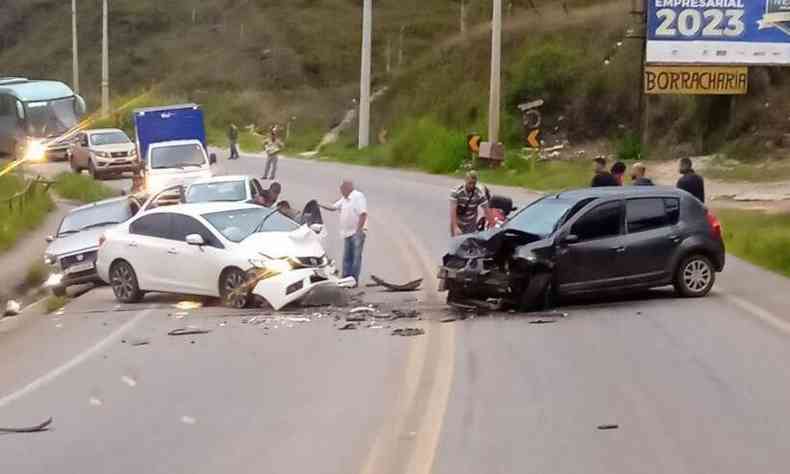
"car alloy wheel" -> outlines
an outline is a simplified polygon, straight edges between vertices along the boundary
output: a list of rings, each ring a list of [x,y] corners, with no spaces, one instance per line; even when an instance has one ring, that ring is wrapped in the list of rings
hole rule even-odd
[[[131,265],[126,262],[119,262],[112,266],[110,274],[110,282],[116,297],[119,301],[126,303],[130,303],[138,301],[142,297],[139,287],[136,275]]]
[[[226,306],[233,308],[240,309],[244,308],[248,305],[250,292],[248,283],[248,279],[245,273],[238,269],[230,269],[225,272],[221,280],[221,294],[223,302]]]
[[[700,255],[696,255],[685,259],[681,265],[678,272],[676,286],[680,293],[688,297],[698,297],[707,295],[712,288],[715,281],[715,273],[711,263],[707,257]]]

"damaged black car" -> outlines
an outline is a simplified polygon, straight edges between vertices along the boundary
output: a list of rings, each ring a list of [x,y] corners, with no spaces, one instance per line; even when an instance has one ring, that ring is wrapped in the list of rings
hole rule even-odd
[[[682,297],[700,297],[709,294],[715,282],[716,273],[722,271],[725,263],[725,250],[719,221],[700,201],[684,191],[661,187],[621,187],[577,190],[546,196],[517,213],[500,228],[454,238],[439,270],[442,289],[448,291],[448,302],[463,303],[496,299],[523,310],[542,309],[564,296],[657,287],[672,285]]]

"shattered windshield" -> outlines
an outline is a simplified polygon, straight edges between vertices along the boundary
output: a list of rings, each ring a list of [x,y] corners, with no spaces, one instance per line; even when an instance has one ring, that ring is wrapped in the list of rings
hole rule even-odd
[[[191,167],[200,167],[206,164],[205,154],[201,145],[197,144],[187,144],[183,145],[169,146],[164,147],[154,148],[151,153],[151,168],[156,169],[180,168]]]
[[[186,203],[213,202],[234,202],[243,201],[247,198],[245,181],[226,181],[224,182],[218,182],[194,184],[188,188],[186,199]]]
[[[118,131],[116,132],[104,132],[100,133],[92,134],[90,139],[91,141],[91,145],[96,146],[124,144],[130,143],[129,138],[123,132]]]
[[[62,235],[79,232],[88,228],[122,223],[134,216],[129,201],[123,200],[110,203],[103,204],[80,210],[75,210],[64,218],[58,231],[58,236]]]
[[[75,113],[75,97],[61,99],[50,101],[32,102],[26,103],[28,127],[28,132],[31,136],[42,138],[61,134],[77,125],[78,119]]]
[[[527,207],[510,219],[504,228],[516,230],[536,235],[542,237],[547,237],[554,233],[563,218],[573,205],[573,202],[554,198],[545,198]]]
[[[298,229],[299,225],[276,210],[264,207],[250,208],[202,215],[214,228],[230,241],[238,243],[244,240],[254,233],[279,232],[291,232]]]

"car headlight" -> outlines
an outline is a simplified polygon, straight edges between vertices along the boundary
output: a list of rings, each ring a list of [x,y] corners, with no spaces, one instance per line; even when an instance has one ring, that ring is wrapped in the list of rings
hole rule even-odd
[[[57,263],[57,259],[55,256],[48,254],[46,254],[44,258],[44,260],[45,264],[50,265],[54,265]]]
[[[97,157],[102,158],[110,158],[111,156],[112,155],[108,152],[100,151],[95,151],[91,152]]]
[[[24,160],[26,161],[37,162],[44,161],[46,157],[47,147],[45,143],[41,140],[35,139],[29,139],[25,145],[24,154]]]
[[[257,257],[250,259],[250,264],[259,269],[263,269],[274,274],[279,274],[287,272],[293,269],[293,265],[289,259],[269,259]]]

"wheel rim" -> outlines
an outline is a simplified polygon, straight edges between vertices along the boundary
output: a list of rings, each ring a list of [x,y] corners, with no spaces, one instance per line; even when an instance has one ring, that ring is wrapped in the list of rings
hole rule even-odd
[[[226,276],[223,287],[225,295],[225,300],[228,305],[235,308],[241,308],[245,307],[247,302],[246,279],[242,273],[233,271]]]
[[[135,287],[134,276],[131,269],[128,265],[122,264],[116,266],[111,279],[112,286],[116,296],[120,299],[129,299],[135,294]]]
[[[712,277],[712,272],[709,265],[703,260],[696,259],[689,262],[684,269],[683,276],[683,280],[686,287],[690,290],[696,293],[704,291],[710,284]]]

